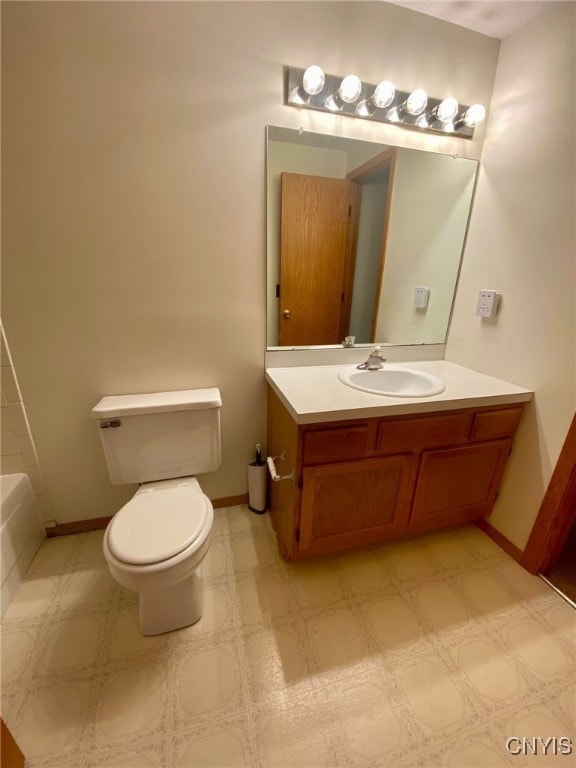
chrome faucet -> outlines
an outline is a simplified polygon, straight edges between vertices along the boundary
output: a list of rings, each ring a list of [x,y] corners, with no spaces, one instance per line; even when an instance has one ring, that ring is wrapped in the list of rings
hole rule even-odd
[[[375,346],[371,351],[369,357],[365,362],[355,366],[359,369],[364,370],[377,370],[383,368],[383,363],[388,359],[382,355],[382,351],[380,346]]]

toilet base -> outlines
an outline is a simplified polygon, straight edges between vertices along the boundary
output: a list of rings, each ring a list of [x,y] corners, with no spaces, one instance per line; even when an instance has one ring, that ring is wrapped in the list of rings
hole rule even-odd
[[[169,588],[145,590],[139,593],[139,622],[140,632],[146,636],[160,634],[195,624],[202,616],[201,564],[191,575]]]

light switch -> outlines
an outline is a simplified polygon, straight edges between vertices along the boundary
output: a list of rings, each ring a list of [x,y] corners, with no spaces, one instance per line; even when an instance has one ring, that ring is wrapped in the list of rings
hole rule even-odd
[[[419,309],[423,309],[427,308],[429,299],[430,292],[430,288],[422,286],[418,286],[415,288],[414,299],[414,307]]]
[[[482,290],[479,292],[476,310],[476,315],[483,317],[493,317],[497,311],[500,294],[498,291],[492,290]]]

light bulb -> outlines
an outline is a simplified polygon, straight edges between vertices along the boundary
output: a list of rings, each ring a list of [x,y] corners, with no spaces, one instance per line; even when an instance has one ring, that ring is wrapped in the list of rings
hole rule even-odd
[[[310,95],[316,95],[321,92],[324,87],[325,81],[325,76],[323,71],[319,66],[311,65],[305,70],[302,83],[305,92]]]
[[[458,103],[456,99],[452,97],[448,97],[441,102],[437,107],[435,111],[435,115],[438,120],[443,123],[449,123],[453,121],[458,112]]]
[[[405,103],[405,110],[411,115],[416,116],[422,113],[426,109],[428,98],[426,92],[420,88],[411,93]]]
[[[372,103],[378,108],[384,108],[390,105],[394,99],[395,95],[395,86],[389,81],[382,81],[377,86],[371,98]]]
[[[347,103],[353,103],[359,98],[362,88],[362,84],[359,78],[356,75],[350,74],[343,78],[343,79],[338,90],[338,95],[343,102]]]
[[[481,124],[485,120],[486,111],[483,105],[477,103],[468,108],[463,118],[464,125],[470,128],[474,128]]]

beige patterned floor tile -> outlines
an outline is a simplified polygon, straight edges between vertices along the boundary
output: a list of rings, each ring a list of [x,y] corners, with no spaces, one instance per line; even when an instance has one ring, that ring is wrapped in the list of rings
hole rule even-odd
[[[219,579],[229,577],[231,570],[231,563],[230,546],[228,540],[219,540],[211,542],[210,547],[202,563],[202,578],[206,580]]]
[[[401,583],[406,584],[413,581],[432,577],[437,571],[436,566],[419,539],[413,540],[409,539],[400,541],[388,546],[382,553],[383,562],[390,568]]]
[[[250,705],[257,705],[266,701],[289,702],[295,695],[305,692],[315,685],[310,673],[310,666],[305,654],[303,644],[296,630],[288,626],[275,625],[257,630],[245,637],[244,654],[246,661],[247,692]]]
[[[318,673],[328,680],[332,676],[356,674],[368,665],[374,665],[373,655],[368,639],[352,612],[338,611],[309,619],[305,624],[306,631],[313,649]]]
[[[571,661],[555,637],[534,621],[526,620],[507,628],[504,633],[509,646],[513,651],[515,656],[523,662],[530,672],[542,679],[552,681],[556,679],[562,679],[572,668]]]
[[[79,536],[65,536],[46,539],[32,562],[28,570],[28,574],[51,573],[55,573],[60,572],[65,565],[72,559],[79,547]]]
[[[105,561],[103,553],[103,542],[105,530],[98,530],[83,535],[79,544],[79,546],[74,558],[74,563],[89,563],[95,565],[105,565]]]
[[[432,631],[436,633],[445,633],[452,634],[464,631],[469,631],[477,626],[471,610],[462,597],[451,583],[442,581],[433,581],[416,588],[412,594],[420,613],[428,623]]]
[[[235,633],[236,623],[233,605],[232,591],[225,585],[217,585],[205,585],[203,592],[203,602],[202,615],[199,621],[192,625],[178,630],[172,634],[173,648],[177,648],[188,643],[192,643],[196,645],[210,643],[217,641],[217,637]]]
[[[399,597],[389,597],[362,605],[362,611],[371,634],[380,650],[390,652],[409,651],[418,647],[420,643],[427,643],[423,629],[405,600]]]
[[[35,654],[37,638],[37,632],[26,629],[16,629],[12,631],[3,631],[1,641],[1,659],[2,687],[20,684],[22,679],[29,670],[32,659]]]
[[[233,643],[224,643],[192,652],[182,653],[174,665],[171,684],[172,688],[173,723],[175,727],[182,728],[200,725],[210,720],[223,719],[237,714],[245,706],[244,689],[240,667],[240,659],[238,650]]]
[[[409,705],[424,740],[434,741],[453,733],[455,729],[468,728],[473,721],[474,713],[463,691],[444,662],[435,656],[429,656],[414,663],[412,660],[395,673],[398,686]]]
[[[4,617],[3,624],[24,619],[38,618],[49,612],[54,600],[59,596],[64,577],[60,576],[27,578],[21,585],[16,595],[10,604]]]
[[[86,760],[82,763],[82,768],[166,768],[171,765],[170,758],[170,741],[167,737],[152,741],[146,741],[135,744],[131,744],[114,749],[91,750]]]
[[[89,712],[89,699],[90,685],[81,683],[71,683],[64,685],[30,691],[20,719],[13,733],[14,737],[27,759],[33,760],[39,757],[53,759],[63,763],[79,755],[83,747],[82,737],[86,729],[86,718]]]
[[[228,539],[228,531],[227,508],[218,508],[213,510],[214,515],[213,519],[212,536],[212,542],[219,542],[224,539]]]
[[[576,610],[566,602],[562,600],[553,606],[548,610],[543,618],[547,621],[555,633],[565,641],[566,645],[573,654],[576,650],[575,646],[576,630]]]
[[[100,749],[116,741],[118,745],[126,745],[131,742],[163,736],[166,730],[168,714],[165,679],[166,675],[161,665],[150,664],[117,671],[107,674],[98,695],[98,704],[94,720],[93,747]]]
[[[455,659],[466,676],[468,680],[478,694],[491,702],[500,703],[526,695],[526,686],[521,675],[513,662],[495,642],[488,637],[463,639],[456,647],[453,652]]]
[[[286,568],[288,577],[287,584],[293,595],[297,605],[303,609],[325,609],[329,606],[341,600],[346,596],[338,579],[332,561],[322,562],[306,562],[290,564]]]
[[[387,571],[383,566],[382,561],[369,550],[346,555],[339,558],[334,562],[339,574],[353,595],[370,595],[377,591],[384,590],[390,587],[389,577]]]
[[[509,739],[514,739],[510,744],[513,765],[522,767],[533,766],[571,768],[575,765],[575,757],[576,733],[573,726],[571,733],[543,699],[526,703],[522,708],[517,708],[507,714],[500,720],[494,722],[493,729],[498,735],[499,742],[505,745]],[[564,746],[570,747],[563,739],[572,739],[571,754],[565,754]],[[524,737],[531,742],[531,747],[523,748]],[[548,741],[548,747],[541,741]]]
[[[104,604],[110,605],[114,595],[119,593],[119,588],[106,566],[92,567],[72,572],[65,584],[61,599],[62,608],[69,611],[76,610],[89,612],[96,606]]]
[[[477,557],[483,560],[510,560],[505,552],[491,539],[474,524],[470,524],[455,529],[458,536],[470,547]]]
[[[515,608],[519,607],[519,599],[501,584],[499,580],[489,571],[477,570],[457,577],[456,581],[462,589],[464,594],[475,608],[477,612],[485,619],[497,618],[497,615]]]
[[[543,580],[536,575],[529,573],[517,563],[511,560],[507,560],[495,566],[493,571],[509,589],[513,592],[522,600],[529,600],[533,598],[550,595],[550,588]]]
[[[484,725],[478,730],[460,734],[454,739],[450,739],[428,755],[428,768],[450,768],[506,768],[512,765],[511,756],[505,749],[505,742]]]
[[[74,670],[80,670],[84,672],[95,664],[100,644],[105,632],[105,623],[99,615],[72,617],[52,625],[45,639],[39,661],[39,668],[42,673],[51,674],[65,673]]]
[[[291,612],[291,604],[288,590],[280,574],[255,574],[239,580],[236,583],[237,603],[241,622],[245,625],[264,624],[287,615]]]
[[[250,511],[247,505],[240,505],[238,506],[228,507],[225,512],[228,532],[231,537],[251,531],[255,531],[267,535],[271,532],[269,525],[269,518],[267,515],[261,516]]]
[[[251,764],[254,758],[254,753],[250,731],[250,724],[247,717],[226,720],[179,733],[173,738],[171,748],[172,754],[171,767],[176,768],[241,768]]]
[[[243,506],[217,511],[214,535],[203,569],[205,607],[197,625],[156,637],[143,637],[138,631],[138,595],[115,584],[101,556],[102,531],[73,537],[62,543],[47,541],[2,622],[2,714],[26,752],[31,768],[176,768],[186,766],[378,768],[451,768],[546,765],[574,766],[558,756],[550,763],[505,753],[505,738],[515,735],[567,736],[575,721],[576,613],[542,581],[527,574],[473,524],[318,561],[288,564],[280,558],[268,516],[256,516]]]
[[[272,567],[280,563],[280,559],[274,543],[273,539],[257,531],[252,531],[231,540],[231,545],[233,565],[234,569],[238,572],[249,571],[255,571]]]
[[[573,668],[566,680],[558,689],[549,695],[547,700],[553,710],[556,714],[559,722],[564,722],[568,734],[573,734],[576,754],[576,669]]]
[[[335,750],[328,733],[329,725],[326,716],[326,702],[320,697],[308,697],[304,699],[295,699],[291,706],[272,705],[263,710],[258,710],[254,715],[255,726],[256,746],[259,758],[258,765],[267,768],[327,768],[336,765]]]
[[[475,552],[455,530],[450,529],[444,531],[434,532],[423,538],[422,543],[424,549],[433,561],[438,572],[467,569],[477,557]]]
[[[417,740],[410,729],[401,709],[393,700],[388,682],[378,674],[354,676],[329,687],[326,692],[329,710],[343,747],[346,765],[395,765],[418,747]]]
[[[153,655],[157,658],[167,653],[169,637],[168,635],[145,636],[140,633],[139,626],[139,611],[138,604],[120,607],[108,638],[109,658],[114,659],[124,659],[129,660],[149,655]]]

